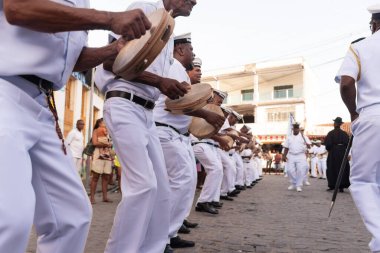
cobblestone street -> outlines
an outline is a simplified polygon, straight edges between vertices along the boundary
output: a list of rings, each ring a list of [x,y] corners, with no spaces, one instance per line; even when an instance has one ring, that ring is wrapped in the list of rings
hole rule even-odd
[[[310,179],[312,186],[305,186],[303,192],[287,191],[288,184],[287,179],[282,176],[266,175],[263,180],[252,189],[245,190],[232,202],[224,201],[224,205],[218,216],[213,216],[203,213],[192,211],[189,221],[200,223],[189,235],[181,235],[182,238],[196,241],[196,247],[187,249],[176,249],[176,253],[190,253],[195,252],[204,253],[221,252],[225,253],[242,252],[283,253],[312,253],[316,252],[351,253],[369,252],[367,245],[370,239],[370,235],[366,230],[348,192],[338,194],[337,202],[330,220],[328,214],[332,193],[326,191],[326,180]],[[101,203],[100,195],[96,196],[98,201],[93,207],[94,214],[85,252],[90,253],[102,253],[104,249],[113,220],[115,209],[120,198],[120,194],[111,192],[110,197],[114,203]],[[30,245],[27,252],[35,252],[35,237],[32,233]]]

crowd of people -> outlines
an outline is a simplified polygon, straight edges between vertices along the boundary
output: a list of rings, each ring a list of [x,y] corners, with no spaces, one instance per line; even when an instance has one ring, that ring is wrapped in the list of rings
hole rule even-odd
[[[180,247],[193,247],[195,243],[178,237],[178,230],[197,225],[187,220],[193,202],[196,185],[196,160],[200,163],[207,174],[195,210],[218,215],[223,205],[220,200],[231,201],[242,191],[252,187],[262,178],[261,151],[247,125],[237,131],[235,125],[242,117],[230,108],[222,107],[224,116],[202,108],[179,116],[164,109],[165,99],[179,99],[191,90],[191,85],[200,82],[201,64],[194,62],[194,55],[189,34],[171,38],[150,66],[141,74],[132,80],[125,80],[114,74],[111,67],[120,50],[129,40],[138,39],[152,27],[147,15],[161,8],[170,11],[173,18],[190,15],[197,0],[160,0],[156,2],[134,2],[123,12],[107,12],[90,9],[88,0],[67,1],[25,0],[0,0],[0,28],[4,35],[0,41],[0,54],[4,60],[0,62],[0,103],[2,110],[0,117],[0,158],[2,165],[0,172],[0,217],[0,252],[24,253],[33,223],[38,236],[37,251],[43,253],[83,253],[89,230],[97,181],[102,175],[103,201],[109,201],[104,185],[108,183],[113,156],[111,146],[115,150],[121,169],[121,198],[105,250],[108,253],[169,253]],[[370,247],[373,252],[380,252],[380,213],[378,159],[372,152],[376,151],[380,142],[376,136],[378,124],[378,79],[380,6],[369,9],[372,14],[371,25],[373,36],[352,45],[336,78],[341,85],[342,97],[351,114],[355,138],[352,151],[351,192],[366,225],[373,236]],[[77,152],[82,139],[83,122],[79,121],[66,142],[61,131],[53,91],[63,88],[72,71],[81,71],[96,67],[95,83],[105,95],[104,118],[98,121],[91,140],[93,145],[91,194],[89,199],[78,175],[81,156]],[[337,162],[325,157],[326,152],[341,158],[347,139],[337,127],[325,140],[325,148],[319,143],[312,149],[310,141],[295,123],[292,133],[285,142],[282,156],[291,184],[288,189],[302,191],[303,184],[307,184],[307,153],[316,155],[320,178],[336,178],[336,172],[330,171],[329,163],[336,168]],[[202,118],[218,131],[206,138],[197,138],[189,134],[189,124],[193,117]],[[106,29],[111,31],[109,45],[99,48],[86,47],[87,30]],[[213,99],[208,102],[219,107],[227,93],[215,89]],[[14,167],[19,170],[16,188],[9,179],[14,175]],[[277,169],[280,165],[279,155],[274,159]],[[361,153],[362,147],[368,147],[371,152]],[[343,181],[341,189],[347,187]],[[72,152],[66,150],[67,144]],[[356,90],[358,98],[356,107]]]

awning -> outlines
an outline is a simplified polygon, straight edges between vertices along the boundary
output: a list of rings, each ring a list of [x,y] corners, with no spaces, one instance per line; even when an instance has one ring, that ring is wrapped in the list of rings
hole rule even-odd
[[[286,139],[287,136],[285,135],[258,135],[258,140],[263,144],[279,144],[283,143]],[[324,135],[307,135],[307,137],[311,140],[319,140],[324,141],[324,140],[326,136]]]
[[[272,143],[280,143],[280,144],[284,142],[286,138],[286,135],[258,135],[258,139],[261,143],[265,144]]]

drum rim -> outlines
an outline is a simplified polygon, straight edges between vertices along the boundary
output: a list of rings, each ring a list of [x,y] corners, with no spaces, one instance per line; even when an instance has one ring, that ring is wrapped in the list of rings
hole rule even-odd
[[[126,64],[122,67],[116,67],[118,62],[121,56],[120,51],[115,60],[113,66],[113,72],[118,75],[120,74],[124,79],[129,80],[134,78],[138,76],[142,72],[147,68],[139,72],[135,72],[135,68],[137,64],[143,62],[149,55],[153,55],[155,57],[150,57],[151,59],[146,64],[146,68],[155,60],[158,55],[169,41],[171,36],[168,37],[167,41],[160,40],[163,33],[167,28],[170,28],[170,36],[174,30],[175,22],[169,13],[163,8],[161,8],[151,13],[153,16],[153,13],[162,12],[162,16],[155,30],[151,36],[146,42],[139,52]],[[122,50],[127,50],[127,43]],[[124,78],[123,76],[127,76],[127,74],[131,76]],[[151,30],[147,31],[150,32]],[[162,43],[159,42],[162,41]]]

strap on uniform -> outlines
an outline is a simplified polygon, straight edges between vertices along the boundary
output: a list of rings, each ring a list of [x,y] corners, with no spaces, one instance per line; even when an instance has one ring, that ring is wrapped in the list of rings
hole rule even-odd
[[[350,50],[353,54],[356,60],[358,67],[359,71],[358,72],[357,81],[359,81],[361,76],[361,62],[357,54],[353,48],[351,44],[350,49]]]

